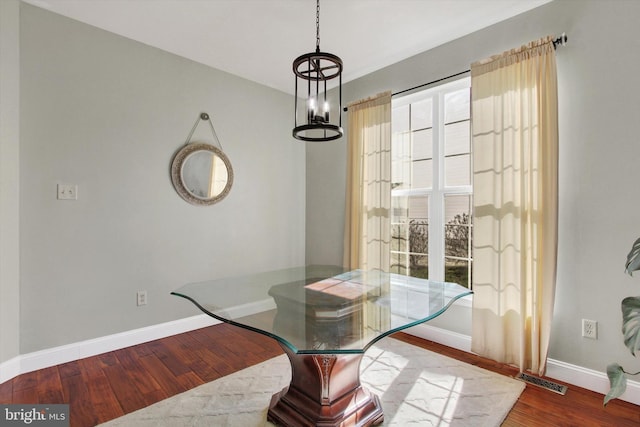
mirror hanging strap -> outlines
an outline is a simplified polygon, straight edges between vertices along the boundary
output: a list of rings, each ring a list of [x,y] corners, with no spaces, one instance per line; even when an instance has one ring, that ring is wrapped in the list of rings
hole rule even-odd
[[[224,151],[221,143],[217,136],[216,132],[213,125],[209,115],[205,112],[202,112],[196,120],[191,130],[185,143],[185,145],[189,144],[194,133],[197,127],[201,120],[205,120],[209,123],[212,133],[214,140],[222,151]]]

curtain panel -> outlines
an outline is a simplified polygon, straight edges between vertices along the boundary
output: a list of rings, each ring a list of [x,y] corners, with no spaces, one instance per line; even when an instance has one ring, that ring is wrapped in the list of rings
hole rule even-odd
[[[557,84],[555,54],[551,36],[472,65],[472,131],[474,183],[473,255],[473,302],[472,351],[500,362],[517,365],[521,371],[528,370],[542,376],[545,372],[556,282],[558,189],[558,151]]]
[[[347,176],[344,255],[343,263],[345,268],[388,271],[390,263],[391,152],[391,92],[386,92],[348,105],[348,122],[347,131],[348,139]]]

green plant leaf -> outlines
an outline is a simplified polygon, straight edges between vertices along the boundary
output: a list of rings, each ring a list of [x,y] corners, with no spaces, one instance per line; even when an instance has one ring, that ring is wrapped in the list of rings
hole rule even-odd
[[[622,332],[624,336],[624,343],[630,351],[632,355],[636,356],[636,351],[640,350],[640,297],[627,297],[622,300],[621,306],[623,323]]]
[[[606,395],[603,403],[605,407],[609,401],[616,398],[620,396],[625,392],[626,388],[626,378],[625,373],[622,367],[618,363],[614,363],[607,366],[607,375],[609,379],[610,385],[610,390]]]
[[[640,270],[640,237],[634,243],[628,255],[627,254],[627,259],[625,267],[625,272],[631,276],[634,271]]]

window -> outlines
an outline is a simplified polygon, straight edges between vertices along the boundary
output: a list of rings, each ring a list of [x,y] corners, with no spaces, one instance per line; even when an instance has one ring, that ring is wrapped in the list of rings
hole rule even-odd
[[[466,78],[394,100],[392,106],[392,169],[391,272],[441,281],[451,281],[470,288],[471,279],[472,199],[470,117],[470,79]]]

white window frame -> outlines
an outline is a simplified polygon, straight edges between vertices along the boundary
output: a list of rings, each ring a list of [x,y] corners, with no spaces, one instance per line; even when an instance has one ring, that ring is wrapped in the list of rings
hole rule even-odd
[[[471,80],[469,76],[461,79],[398,98],[392,99],[392,109],[419,102],[428,98],[432,98],[432,120],[433,166],[432,189],[423,188],[396,190],[391,191],[392,198],[399,196],[428,196],[429,240],[428,256],[429,274],[429,279],[436,281],[445,281],[445,212],[444,205],[446,196],[455,195],[473,195],[472,176],[470,185],[456,186],[444,186],[444,178],[444,152],[444,98],[445,94],[471,87]]]

